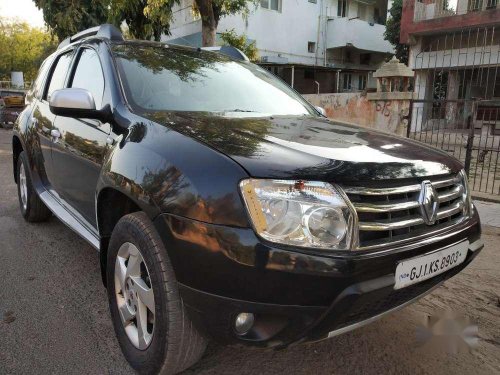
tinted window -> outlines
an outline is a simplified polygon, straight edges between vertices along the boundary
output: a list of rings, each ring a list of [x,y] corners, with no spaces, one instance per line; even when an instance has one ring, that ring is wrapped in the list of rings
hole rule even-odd
[[[91,49],[84,49],[81,54],[72,81],[71,87],[76,88],[80,88],[88,90],[93,95],[96,107],[99,110],[102,106],[102,100],[104,89],[104,79],[100,62],[97,53]]]
[[[217,53],[152,46],[126,45],[114,45],[114,52],[127,97],[131,105],[144,110],[221,112],[227,115],[232,112],[247,112],[259,115],[305,115],[316,114],[311,106],[299,95],[284,83],[262,68],[250,63],[234,61]]]
[[[46,96],[48,101],[52,92],[56,90],[60,89],[64,87],[65,80],[71,60],[72,56],[72,52],[70,52],[60,56],[56,63],[57,64],[52,74]]]
[[[43,83],[45,82],[45,78],[47,71],[51,64],[52,60],[52,58],[47,58],[49,59],[45,60],[39,70],[38,75],[35,82],[34,82],[31,94],[36,97],[40,97],[43,91]]]

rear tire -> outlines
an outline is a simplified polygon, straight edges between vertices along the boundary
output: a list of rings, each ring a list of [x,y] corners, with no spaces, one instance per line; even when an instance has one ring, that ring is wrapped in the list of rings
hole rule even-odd
[[[137,212],[122,217],[113,230],[107,254],[107,267],[106,274],[111,315],[116,335],[123,353],[130,365],[141,374],[176,374],[195,364],[202,356],[206,348],[207,341],[197,330],[187,315],[178,290],[176,278],[169,258],[161,240],[152,223],[144,212]]]
[[[25,220],[29,222],[40,222],[48,220],[52,215],[51,211],[50,211],[39,197],[34,189],[29,171],[29,165],[26,153],[23,150],[19,155],[17,163],[17,168],[16,172],[18,196],[20,205],[21,212]]]

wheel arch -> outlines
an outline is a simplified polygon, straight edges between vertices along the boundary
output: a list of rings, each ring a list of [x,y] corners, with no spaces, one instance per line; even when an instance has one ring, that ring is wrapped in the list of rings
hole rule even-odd
[[[14,135],[12,139],[12,144],[13,160],[12,158],[13,164],[13,168],[14,180],[17,184],[18,183],[17,179],[17,175],[16,172],[19,156],[24,149],[22,143],[20,139],[17,135]]]
[[[100,189],[96,197],[96,215],[97,223],[100,239],[100,257],[101,275],[104,286],[108,285],[106,281],[107,252],[109,241],[114,228],[120,219],[124,216],[134,212],[143,211],[153,220],[156,210],[152,210],[151,207],[139,201],[116,186],[107,186]]]

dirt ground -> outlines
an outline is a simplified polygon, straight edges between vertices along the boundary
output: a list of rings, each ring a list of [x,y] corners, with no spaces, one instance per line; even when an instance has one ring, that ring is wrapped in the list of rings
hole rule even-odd
[[[0,374],[133,374],[120,352],[109,317],[106,294],[100,280],[98,256],[94,250],[55,218],[46,223],[33,225],[25,223],[19,212],[16,190],[12,177],[10,142],[11,132],[0,128]],[[496,374],[500,374],[500,229],[484,226],[485,248],[473,263],[461,273],[418,302],[365,327],[323,342],[295,346],[282,351],[267,351],[227,347],[211,344],[202,360],[186,374]],[[428,314],[433,315],[441,309],[451,309],[470,317],[479,327],[480,342],[478,348],[455,355],[418,345],[415,332]]]

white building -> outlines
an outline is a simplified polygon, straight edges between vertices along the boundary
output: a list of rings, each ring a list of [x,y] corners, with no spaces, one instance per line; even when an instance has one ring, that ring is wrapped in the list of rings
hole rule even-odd
[[[303,93],[329,92],[356,91],[375,86],[375,82],[370,75],[393,54],[393,47],[383,37],[387,17],[388,5],[393,0],[260,0],[260,6],[251,9],[249,16],[235,15],[221,19],[218,28],[219,33],[233,29],[239,34],[246,34],[249,40],[255,40],[262,64]],[[180,5],[174,9],[174,22],[171,28],[172,35],[163,37],[165,42],[201,46],[201,20],[194,15],[192,9],[193,0],[182,0]]]

